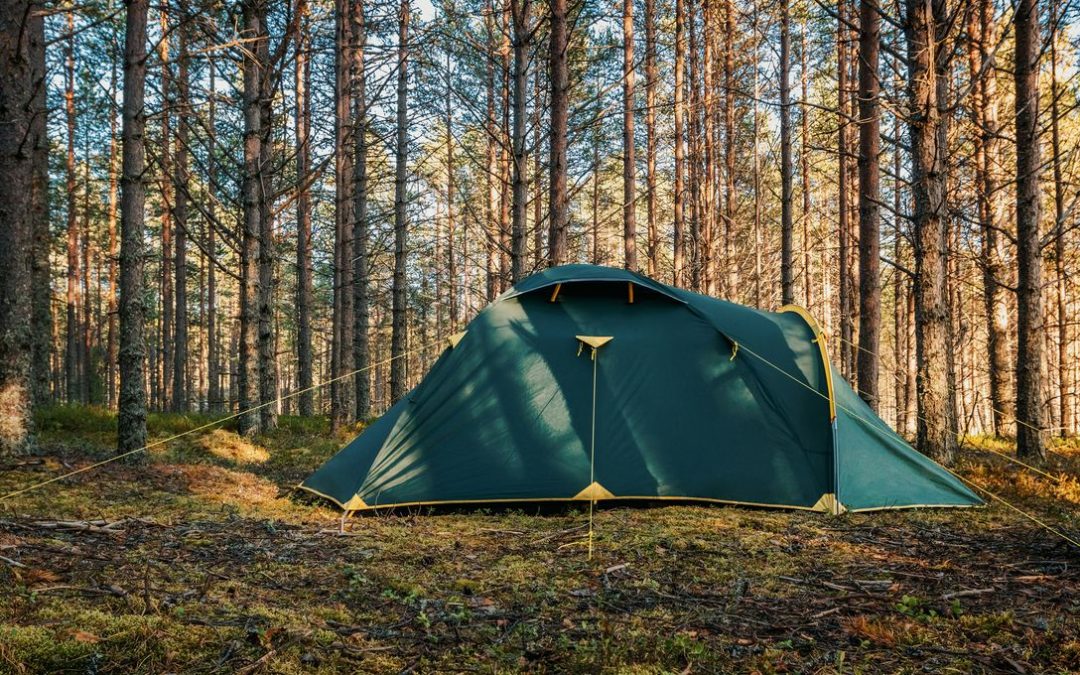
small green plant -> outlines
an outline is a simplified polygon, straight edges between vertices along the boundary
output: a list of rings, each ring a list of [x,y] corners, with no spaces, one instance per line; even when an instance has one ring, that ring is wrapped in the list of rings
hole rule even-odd
[[[905,594],[896,605],[896,609],[902,614],[920,621],[926,621],[939,617],[936,610],[928,608],[925,602],[916,596]]]

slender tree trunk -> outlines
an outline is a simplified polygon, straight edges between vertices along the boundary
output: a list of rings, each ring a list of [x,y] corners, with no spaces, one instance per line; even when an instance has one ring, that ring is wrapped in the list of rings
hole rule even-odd
[[[839,250],[838,254],[839,294],[840,351],[841,373],[850,379],[854,374],[851,366],[854,360],[852,351],[853,339],[852,316],[854,312],[850,286],[850,250],[851,246],[849,216],[850,212],[849,197],[850,193],[848,165],[850,160],[849,131],[846,102],[849,95],[848,72],[848,0],[840,0],[837,6],[838,17],[837,38],[838,74],[837,95],[839,172],[838,177],[838,228]]]
[[[173,211],[174,207],[172,142],[173,90],[169,41],[172,33],[168,15],[168,4],[164,3],[158,7],[160,29],[162,36],[158,44],[159,57],[161,62],[161,81],[162,99],[160,153],[161,189],[162,200],[160,249],[161,257],[160,277],[161,299],[160,324],[160,349],[156,355],[161,367],[155,367],[155,373],[160,373],[159,398],[157,402],[161,410],[170,409],[173,379],[174,318],[175,306],[173,291],[173,264],[174,260],[173,227]]]
[[[78,316],[79,294],[79,271],[77,207],[75,140],[76,118],[75,102],[74,9],[70,7],[66,13],[67,27],[67,37],[65,41],[65,86],[64,95],[67,138],[66,173],[67,263],[66,326],[66,357],[65,362],[67,403],[81,402],[80,377],[81,373]]]
[[[699,293],[703,287],[701,220],[701,120],[702,102],[699,86],[701,79],[697,24],[697,0],[688,0],[687,12],[689,67],[689,77],[687,83],[689,90],[689,138],[690,230],[690,289]]]
[[[1046,460],[1046,449],[1042,431],[1042,393],[1043,335],[1042,286],[1043,274],[1039,230],[1040,204],[1039,200],[1040,160],[1038,113],[1039,94],[1038,83],[1038,61],[1040,50],[1040,34],[1037,2],[1033,0],[1020,0],[1013,16],[1016,44],[1014,69],[1017,155],[1016,166],[1017,193],[1016,200],[1018,285],[1017,299],[1018,317],[1018,342],[1016,392],[1017,436],[1017,452],[1019,456],[1036,461]]]
[[[542,138],[541,119],[544,114],[542,100],[543,87],[541,82],[544,69],[538,67],[534,71],[533,81],[534,93],[533,128],[533,238],[534,272],[542,267],[545,256],[543,237],[543,213],[544,205],[542,197],[543,191],[542,169],[543,171],[542,155],[540,151]],[[462,255],[463,266],[465,266],[465,258],[463,250]]]
[[[118,453],[133,452],[146,445],[145,322],[145,308],[143,303],[145,178],[145,157],[144,142],[145,120],[144,96],[145,92],[148,0],[128,0],[127,6],[124,51],[124,74],[122,119],[121,238],[120,244],[119,361],[120,389],[118,419]]]
[[[486,105],[485,124],[485,171],[486,201],[484,207],[485,244],[486,260],[486,302],[491,303],[498,293],[499,284],[498,275],[498,263],[499,253],[497,244],[499,240],[499,229],[497,221],[498,195],[496,146],[497,136],[495,93],[494,45],[495,35],[494,19],[495,3],[491,0],[484,20],[488,47],[493,51],[486,55],[485,76]]]
[[[392,288],[391,383],[391,401],[396,402],[405,395],[407,387],[407,364],[404,357],[407,348],[406,337],[406,291],[407,233],[406,211],[408,119],[407,110],[410,6],[408,0],[402,0],[399,13],[396,124],[394,223],[394,266]]]
[[[261,203],[262,197],[261,147],[263,138],[260,100],[262,73],[262,65],[255,48],[247,48],[242,63],[243,85],[244,146],[244,165],[242,189],[243,215],[240,254],[241,277],[240,284],[240,305],[238,399],[239,410],[238,427],[241,434],[252,435],[260,430],[261,417],[258,410],[253,410],[259,400],[258,343],[258,312]],[[265,39],[263,19],[265,10],[263,0],[243,0],[243,38],[252,41]]]
[[[915,292],[918,411],[917,448],[941,464],[952,464],[956,449],[956,436],[949,378],[950,322],[946,280],[947,260],[947,217],[944,180],[946,171],[945,122],[942,118],[938,72],[940,52],[943,46],[938,34],[944,30],[936,15],[938,8],[922,0],[907,0],[906,34],[908,51],[910,111],[908,120],[912,156],[913,232],[916,280]]]
[[[982,288],[987,337],[988,372],[992,427],[995,435],[1003,436],[1013,414],[1009,357],[1009,312],[1002,286],[1005,273],[997,220],[999,209],[997,167],[1000,163],[1000,147],[997,112],[996,78],[988,64],[994,57],[994,4],[989,0],[980,0],[978,8],[972,12],[969,34],[977,36],[969,55],[969,68],[973,75],[987,68],[986,74],[977,81],[972,93],[977,133],[974,138],[979,221],[982,241]]]
[[[498,290],[501,294],[509,288],[511,273],[511,235],[512,147],[510,114],[511,100],[511,34],[513,30],[510,4],[509,0],[503,0],[503,6],[501,32],[502,38],[500,50],[502,65],[500,76],[500,100],[501,120],[498,149],[499,227],[498,226],[499,278]],[[426,322],[421,322],[421,326],[426,326]]]
[[[189,409],[188,390],[188,368],[187,262],[186,257],[188,218],[187,192],[188,188],[188,154],[189,126],[185,120],[190,113],[189,99],[187,39],[188,28],[182,24],[180,29],[177,80],[176,85],[180,112],[177,116],[177,147],[175,155],[175,203],[173,219],[176,228],[175,239],[175,339],[173,369],[172,409],[176,412],[185,412]]]
[[[217,413],[224,409],[224,399],[221,382],[217,308],[216,255],[216,242],[215,221],[217,194],[216,129],[216,61],[211,53],[208,57],[209,81],[207,164],[207,188],[209,193],[208,208],[209,218],[206,226],[207,280],[207,320],[206,324],[207,342],[208,378],[207,399],[210,413]]]
[[[675,0],[675,53],[674,76],[674,177],[673,199],[674,211],[673,250],[673,283],[677,286],[685,286],[687,282],[685,269],[686,249],[685,219],[686,215],[685,198],[685,99],[684,95],[685,79],[685,0]]]
[[[807,55],[810,48],[810,38],[808,26],[808,18],[804,15],[801,27],[800,71],[801,81],[801,96],[803,100],[800,112],[801,138],[800,145],[800,172],[802,191],[802,228],[804,303],[808,310],[814,311],[814,294],[811,231],[811,212],[812,206],[810,176],[810,150],[809,117],[810,107],[807,101],[809,95],[808,76],[808,62]]]
[[[658,76],[657,62],[655,0],[645,0],[644,10],[646,51],[645,62],[646,113],[645,117],[646,131],[646,195],[647,225],[647,272],[650,277],[655,278],[659,277],[659,235],[657,217],[657,196],[656,192],[657,172],[657,140],[656,117]]]
[[[32,441],[31,344],[31,257],[26,253],[31,249],[34,233],[32,190],[34,179],[34,155],[25,145],[35,130],[34,116],[36,103],[40,103],[40,97],[35,95],[34,79],[38,66],[34,52],[41,49],[35,42],[43,37],[43,29],[37,25],[41,19],[26,0],[11,0],[0,13],[0,120],[4,120],[0,127],[0,457],[23,452]],[[36,132],[43,132],[38,124]]]
[[[1067,299],[1065,186],[1062,174],[1059,101],[1061,94],[1057,77],[1058,65],[1057,43],[1060,17],[1056,4],[1051,4],[1051,31],[1050,38],[1051,74],[1051,125],[1052,159],[1054,186],[1054,222],[1055,244],[1054,248],[1057,325],[1057,349],[1058,411],[1062,436],[1068,436],[1071,431],[1072,405],[1072,394],[1069,379],[1068,357],[1069,337],[1067,310]]]
[[[448,46],[446,58],[445,126],[446,162],[447,253],[447,269],[449,280],[449,305],[448,309],[451,332],[456,331],[459,323],[459,307],[457,258],[455,254],[455,244],[457,239],[455,215],[456,175],[456,168],[454,154],[453,117],[452,113],[451,54]],[[462,257],[463,264],[468,264]]]
[[[31,111],[29,143],[33,153],[31,190],[32,240],[32,263],[30,292],[32,296],[32,310],[30,336],[32,343],[32,398],[35,406],[44,405],[52,399],[50,384],[50,363],[53,322],[51,303],[50,233],[49,182],[49,144],[47,132],[48,112],[46,97],[47,79],[45,48],[44,12],[40,6],[31,9],[28,26],[29,45],[31,66]],[[115,202],[112,198],[116,188],[114,182],[110,194],[110,222],[115,224]],[[110,177],[115,182],[114,162],[110,162]],[[111,145],[110,159],[116,147],[114,139]],[[110,326],[114,326],[113,313],[110,313]],[[115,93],[115,66],[112,89]],[[112,270],[112,256],[116,255],[114,246],[110,261]],[[115,140],[115,122],[113,122],[113,137]],[[115,313],[115,302],[109,306]],[[114,352],[110,363],[116,362]]]
[[[276,343],[274,320],[274,266],[276,255],[272,210],[273,188],[273,160],[272,111],[273,97],[267,17],[267,7],[265,0],[261,0],[259,20],[261,29],[259,39],[251,46],[259,63],[259,106],[261,139],[259,151],[259,177],[258,196],[259,200],[258,313],[258,375],[260,430],[265,431],[276,428],[279,409],[277,380]]]
[[[528,61],[530,44],[531,18],[531,0],[511,0],[514,31],[513,49],[514,55],[513,84],[513,174],[512,178],[513,196],[511,238],[511,283],[516,284],[523,276],[523,263],[525,252],[525,235],[528,193],[527,177],[526,134]],[[452,205],[448,202],[448,214]]]
[[[715,159],[717,155],[716,122],[716,88],[714,84],[714,45],[716,41],[715,9],[710,2],[702,2],[701,9],[702,22],[701,41],[702,48],[701,61],[701,89],[700,126],[701,137],[699,149],[701,159],[699,240],[702,282],[706,294],[715,295],[719,289],[721,294],[727,294],[727,286],[718,283],[716,251],[716,219],[719,215],[717,204],[719,200],[716,179],[718,173]]]
[[[735,65],[736,9],[731,0],[725,0],[724,5],[725,9],[724,74],[725,87],[724,108],[724,132],[725,144],[724,155],[725,177],[724,200],[724,240],[725,290],[733,300],[733,291],[737,284],[737,280],[732,250],[735,236],[735,224],[737,197],[735,187],[735,165],[736,137],[735,114],[736,102]],[[751,36],[754,45],[755,77],[756,83],[756,69],[758,37],[756,29]],[[755,164],[757,160],[756,133],[753,152]],[[755,209],[757,200],[755,186]]]
[[[634,141],[634,95],[635,83],[634,60],[634,0],[623,0],[623,184],[624,266],[631,271],[637,271],[636,228],[635,214],[636,208],[636,179]]]
[[[308,21],[305,16],[297,43],[294,76],[294,85],[296,96],[294,124],[296,147],[296,170],[299,189],[296,207],[297,230],[297,386],[300,391],[298,405],[299,414],[306,417],[314,415],[313,368],[313,339],[311,314],[314,303],[314,295],[312,275],[312,227],[310,177],[310,107],[311,99],[309,86],[310,76],[309,51],[311,47]]]
[[[879,8],[874,0],[860,0],[859,65],[859,154],[858,159],[859,185],[859,292],[860,296],[858,370],[857,382],[860,395],[874,411],[879,410],[879,395],[878,391],[881,314],[879,174],[880,135],[879,78],[878,72],[879,58],[880,28]]]
[[[356,408],[351,401],[355,383],[350,384],[340,379],[352,370],[354,348],[353,329],[355,318],[352,310],[354,291],[352,287],[354,210],[353,181],[355,177],[352,159],[355,149],[351,144],[352,87],[351,76],[352,34],[351,0],[336,0],[336,29],[335,70],[336,75],[335,142],[335,223],[333,335],[332,344],[331,425],[334,430],[346,425]]]
[[[548,265],[561,265],[566,260],[568,235],[567,148],[569,79],[568,74],[568,33],[567,0],[550,0],[550,38],[549,57],[550,79],[550,108],[549,213]]]
[[[791,65],[789,0],[781,0],[781,15],[780,19],[781,39],[780,55],[781,173],[781,278],[782,304],[794,304],[794,285],[793,202],[793,166],[792,161],[790,71]]]
[[[354,52],[352,62],[352,77],[354,116],[353,130],[354,152],[353,180],[354,200],[354,218],[353,241],[354,263],[353,272],[355,289],[353,308],[355,318],[353,340],[353,366],[358,370],[355,380],[355,413],[358,420],[366,420],[371,414],[371,393],[369,319],[370,291],[368,242],[369,238],[367,150],[368,122],[365,62],[367,27],[363,1],[354,1],[352,9]]]

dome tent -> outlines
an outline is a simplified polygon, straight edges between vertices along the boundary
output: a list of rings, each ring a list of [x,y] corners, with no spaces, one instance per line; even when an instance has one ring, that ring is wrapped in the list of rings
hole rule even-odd
[[[419,385],[299,486],[349,511],[398,506],[500,502],[679,499],[837,512],[928,506],[974,506],[982,501],[952,474],[916,451],[890,429],[829,365],[823,337],[810,315],[796,306],[769,313],[672,287],[626,270],[587,265],[566,265],[545,270],[520,282],[479,313],[461,334],[455,335]]]

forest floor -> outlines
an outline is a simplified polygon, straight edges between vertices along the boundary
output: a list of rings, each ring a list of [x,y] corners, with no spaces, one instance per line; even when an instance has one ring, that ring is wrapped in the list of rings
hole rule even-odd
[[[226,429],[201,432],[156,449],[139,463],[116,462],[0,504],[0,673],[307,672],[866,672],[1080,672],[1080,551],[999,505],[983,509],[872,513],[840,516],[729,507],[602,508],[596,514],[595,558],[585,559],[586,514],[580,510],[419,512],[354,518],[342,525],[337,512],[289,490],[352,435],[332,436],[321,421],[283,418],[280,430],[248,442]],[[1051,466],[1060,481],[1041,478],[985,452],[1009,450],[1006,445],[975,440],[959,461],[960,473],[1075,535],[1080,529],[1080,444],[1056,446]],[[55,408],[39,415],[41,453],[0,465],[0,495],[107,457],[114,442],[112,414],[94,409]],[[160,439],[207,422],[199,416],[151,416],[151,436]]]

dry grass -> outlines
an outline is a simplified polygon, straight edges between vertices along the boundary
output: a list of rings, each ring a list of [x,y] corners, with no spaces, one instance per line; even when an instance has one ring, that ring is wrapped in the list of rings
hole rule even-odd
[[[311,422],[285,419],[283,429],[249,443],[224,430],[182,440],[138,464],[115,464],[3,504],[0,516],[0,604],[0,672],[196,672],[760,672],[1080,672],[1080,552],[1000,507],[968,511],[894,512],[841,516],[717,507],[609,508],[598,510],[595,559],[587,562],[581,545],[586,517],[581,511],[418,512],[353,519],[341,537],[337,512],[289,493],[290,487],[332,453],[341,441]],[[1058,446],[1051,467],[1064,481],[1033,478],[1001,459],[971,450],[962,454],[961,473],[1076,534],[1080,444]],[[0,491],[7,491],[107,456],[111,435],[109,415],[57,409],[42,419],[44,454],[0,470]],[[124,520],[113,532],[48,528],[42,520]],[[155,417],[156,438],[193,427],[202,419]]]

